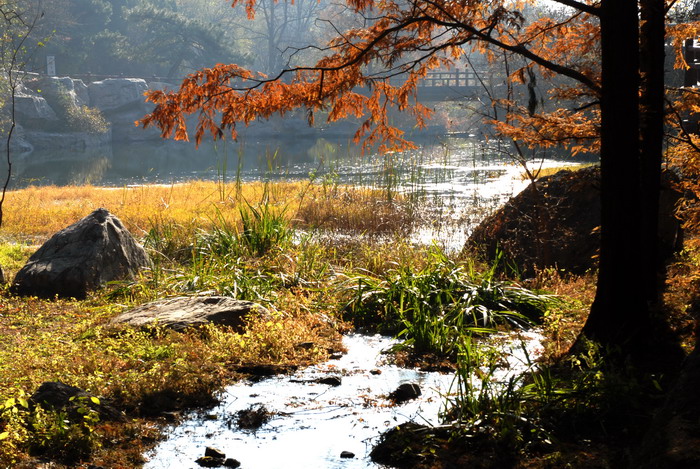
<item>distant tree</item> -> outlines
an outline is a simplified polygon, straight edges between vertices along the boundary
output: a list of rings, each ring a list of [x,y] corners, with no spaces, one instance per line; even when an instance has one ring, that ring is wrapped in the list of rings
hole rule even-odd
[[[2,116],[2,130],[4,134],[5,154],[5,161],[7,168],[7,172],[2,182],[0,197],[0,227],[2,227],[4,212],[3,208],[7,191],[12,178],[12,140],[16,124],[15,103],[25,71],[26,60],[28,56],[38,45],[31,43],[30,36],[35,28],[38,20],[44,12],[40,10],[34,10],[27,2],[18,1],[0,1],[0,70],[3,74],[0,78],[0,106],[6,110],[6,116]]]
[[[127,11],[127,47],[120,54],[133,63],[149,64],[157,66],[162,69],[168,78],[205,66],[228,61],[242,59],[242,54],[235,53],[224,36],[224,31],[216,25],[208,24],[198,20],[189,18],[175,11],[156,8],[152,6],[140,6]]]
[[[107,50],[96,48],[95,37],[104,32],[112,18],[112,4],[106,0],[53,0],[49,1],[35,0],[30,0],[36,7],[41,6],[45,13],[38,25],[34,37],[46,37],[50,35],[52,39],[47,45],[44,56],[37,58],[45,60],[45,54],[55,56],[57,73],[62,76],[90,72],[97,73],[105,73],[114,62],[114,52],[109,44]],[[43,71],[44,64],[38,63]]]
[[[325,0],[263,0],[257,3],[257,14],[252,21],[245,21],[244,17],[236,25],[243,29],[249,41],[257,45],[253,51],[255,58],[255,65],[258,70],[267,74],[275,74],[292,64],[300,63],[302,56],[309,51],[304,47],[315,42],[320,31],[318,27],[317,21],[322,13],[328,6]]]

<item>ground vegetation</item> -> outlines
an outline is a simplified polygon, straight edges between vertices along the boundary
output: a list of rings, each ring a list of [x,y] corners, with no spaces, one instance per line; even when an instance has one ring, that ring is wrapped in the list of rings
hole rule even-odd
[[[414,203],[398,197],[387,202],[385,193],[339,187],[332,191],[306,184],[220,186],[213,182],[117,189],[82,187],[35,189],[11,192],[10,219],[17,220],[4,229],[0,260],[11,278],[40,241],[96,206],[106,206],[143,240],[154,261],[152,269],[134,282],[114,284],[79,301],[13,297],[5,287],[0,294],[0,333],[3,337],[0,436],[3,441],[2,464],[25,468],[50,459],[61,466],[139,466],[144,451],[158,439],[165,416],[212,401],[216,390],[240,376],[240,365],[262,364],[288,369],[321,361],[339,347],[338,333],[352,327],[398,331],[404,342],[397,355],[406,363],[457,371],[461,391],[452,398],[446,426],[426,440],[426,429],[418,431],[419,439],[402,445],[403,456],[414,468],[463,460],[477,448],[527,467],[554,467],[577,460],[593,464],[616,464],[625,459],[624,445],[639,435],[618,439],[640,422],[628,420],[627,415],[649,416],[648,397],[659,398],[651,383],[606,371],[600,350],[592,345],[575,361],[567,362],[564,374],[540,365],[541,373],[520,377],[504,390],[493,385],[489,377],[500,361],[484,340],[492,331],[541,321],[547,332],[547,363],[556,364],[578,336],[593,298],[594,275],[565,276],[550,268],[526,282],[498,274],[495,268],[435,248],[410,246],[399,227],[411,220],[403,204]],[[211,326],[178,334],[157,328],[146,331],[110,330],[105,323],[123,310],[158,298],[211,291],[261,303],[273,312],[272,316],[251,321],[246,332],[236,333]],[[72,420],[49,410],[32,410],[24,403],[42,382],[58,379],[82,388],[127,413],[128,423],[96,418]],[[312,236],[291,237],[291,230],[315,231],[321,227],[346,234],[355,222],[342,217],[335,226],[327,215],[345,209],[344,198],[357,201],[355,208],[385,206],[384,219],[391,228],[353,237]],[[692,345],[692,322],[687,310],[694,299],[682,284],[698,253],[689,249],[672,268],[667,297],[676,330]],[[41,223],[21,224],[26,218],[56,223],[42,230]],[[462,308],[472,312],[467,315],[454,314]],[[221,188],[232,197],[221,200]]]

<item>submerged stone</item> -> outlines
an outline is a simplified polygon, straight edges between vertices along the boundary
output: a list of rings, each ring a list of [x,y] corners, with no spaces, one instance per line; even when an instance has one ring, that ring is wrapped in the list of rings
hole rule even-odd
[[[211,468],[222,467],[225,461],[222,459],[209,456],[204,456],[199,458],[195,461],[199,466]]]

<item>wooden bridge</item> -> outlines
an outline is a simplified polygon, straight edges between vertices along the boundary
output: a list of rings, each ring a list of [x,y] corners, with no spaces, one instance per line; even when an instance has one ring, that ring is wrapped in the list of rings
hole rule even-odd
[[[424,102],[439,101],[453,101],[471,98],[484,93],[484,87],[489,86],[492,80],[491,76],[486,73],[481,74],[472,70],[465,70],[455,69],[450,71],[429,72],[425,78],[419,83],[417,91],[419,100]]]

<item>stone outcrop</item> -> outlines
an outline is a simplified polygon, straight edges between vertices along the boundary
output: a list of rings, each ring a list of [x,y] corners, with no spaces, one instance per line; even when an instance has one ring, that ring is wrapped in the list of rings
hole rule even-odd
[[[148,86],[145,80],[136,78],[111,78],[89,84],[88,89],[90,100],[90,106],[96,108],[105,113],[120,111],[128,107],[140,106],[144,104],[144,93],[148,90]]]
[[[22,295],[33,295],[45,297],[55,296],[83,298],[90,291],[98,288],[107,282],[133,278],[139,269],[151,265],[147,255],[118,219],[102,207],[81,220],[57,233],[32,255],[25,266],[17,273],[12,286],[13,292]]]
[[[151,88],[144,79],[128,78],[116,78],[94,82],[89,85],[90,106],[98,109],[102,112],[112,125],[112,138],[114,142],[137,141],[160,139],[160,131],[156,128],[144,129],[133,124],[138,120],[142,118],[152,110],[152,105],[146,104],[144,93]]]
[[[58,117],[45,98],[36,94],[30,90],[24,87],[20,87],[15,96],[15,107],[16,119],[21,122],[31,125],[35,125],[48,122],[54,122],[58,120]]]
[[[564,271],[580,274],[597,266],[597,254],[599,245],[600,207],[600,167],[595,166],[573,171],[565,170],[538,180],[535,185],[531,185],[482,222],[474,231],[468,240],[465,249],[479,254],[492,263],[500,253],[506,263],[524,275],[532,275],[535,270],[553,266]],[[674,215],[674,207],[681,194],[672,189],[672,173],[666,173],[662,185],[660,204],[659,230],[662,254],[666,258],[680,246],[681,238],[680,224]]]
[[[140,328],[149,326],[158,325],[175,330],[182,330],[188,327],[198,326],[209,324],[228,326],[239,332],[244,329],[246,318],[252,314],[263,316],[269,315],[268,310],[258,304],[248,301],[237,300],[233,298],[220,296],[196,296],[192,297],[177,297],[160,300],[145,304],[123,313],[111,320],[110,324],[115,325],[122,324]]]
[[[69,77],[43,77],[32,82],[31,85],[34,90],[47,101],[50,106],[55,109],[60,106],[68,106],[76,108],[90,105],[90,100],[87,86],[81,79],[73,79]]]
[[[112,142],[139,141],[161,139],[158,128],[144,129],[133,124],[153,109],[145,101],[144,93],[150,89],[158,89],[165,86],[174,87],[163,83],[155,83],[150,86],[141,78],[112,78],[94,82],[87,85],[81,80],[68,77],[41,77],[28,78],[25,84],[21,85],[16,94],[16,123],[27,128],[21,151],[31,151],[35,149],[57,148],[77,150],[104,145]],[[111,127],[107,132],[89,128],[91,121],[98,118],[96,109]],[[79,115],[91,112],[81,121]],[[15,141],[20,137],[15,135]]]

